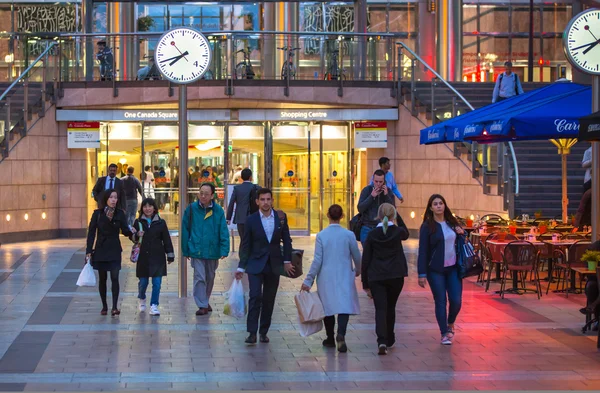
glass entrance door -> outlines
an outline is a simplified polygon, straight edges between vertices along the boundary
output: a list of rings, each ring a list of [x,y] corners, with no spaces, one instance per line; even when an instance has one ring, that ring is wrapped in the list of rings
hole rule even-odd
[[[310,195],[309,188],[310,165],[309,161],[310,151],[308,124],[293,123],[287,124],[282,123],[272,128],[273,147],[272,180],[272,187],[275,207],[282,210],[287,214],[290,231],[295,235],[309,235],[309,220],[311,214],[309,200]]]

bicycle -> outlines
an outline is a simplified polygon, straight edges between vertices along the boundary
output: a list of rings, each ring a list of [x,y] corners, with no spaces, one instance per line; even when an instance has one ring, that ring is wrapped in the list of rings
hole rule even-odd
[[[250,50],[241,49],[235,53],[242,53],[244,57],[243,61],[237,64],[235,68],[235,75],[236,79],[254,79],[255,75],[251,62],[250,57]]]
[[[289,77],[291,79],[296,79],[296,67],[293,60],[294,55],[294,51],[299,50],[301,48],[296,48],[285,46],[283,47],[277,48],[278,50],[287,51],[287,59],[284,63],[281,70],[281,78],[285,80]]]
[[[324,80],[338,80],[341,78],[346,81],[346,71],[344,68],[340,68],[338,62],[338,53],[334,51],[335,52],[331,52],[331,60],[329,63],[327,71],[324,76]]]

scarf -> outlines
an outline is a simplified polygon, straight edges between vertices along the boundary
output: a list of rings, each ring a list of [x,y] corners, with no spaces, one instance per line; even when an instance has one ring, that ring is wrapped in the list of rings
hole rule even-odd
[[[106,206],[104,210],[105,213],[109,220],[112,221],[115,212],[115,208],[112,208],[108,206]]]

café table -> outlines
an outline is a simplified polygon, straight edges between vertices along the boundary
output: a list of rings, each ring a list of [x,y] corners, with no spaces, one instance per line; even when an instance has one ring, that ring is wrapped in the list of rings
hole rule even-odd
[[[554,241],[552,240],[543,240],[541,241],[547,245],[547,252],[545,255],[549,256],[548,259],[548,273],[547,280],[549,281],[552,276],[554,259],[554,250],[561,250],[565,251],[578,240],[572,239],[563,239],[561,240]]]
[[[576,273],[578,273],[584,275],[596,275],[596,271],[594,270],[589,270],[587,266],[571,266],[571,270]],[[577,293],[576,290],[576,274],[570,274],[571,278],[570,282],[571,288],[572,293]]]

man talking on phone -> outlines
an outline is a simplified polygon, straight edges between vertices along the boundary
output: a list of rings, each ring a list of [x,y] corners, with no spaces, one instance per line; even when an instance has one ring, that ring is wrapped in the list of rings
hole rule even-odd
[[[359,212],[363,216],[361,217],[362,225],[360,233],[360,241],[363,246],[370,231],[376,227],[378,223],[377,216],[379,207],[384,203],[394,204],[393,197],[391,192],[386,185],[385,178],[385,172],[380,169],[374,171],[372,183],[364,188],[361,193],[357,207]]]

